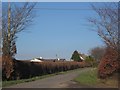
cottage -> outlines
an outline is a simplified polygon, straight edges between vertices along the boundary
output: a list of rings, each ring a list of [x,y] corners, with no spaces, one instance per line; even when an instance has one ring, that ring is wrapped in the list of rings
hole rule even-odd
[[[39,58],[35,58],[29,61],[32,62],[48,62],[46,61],[51,62],[63,61],[67,61],[64,59],[59,59],[61,58],[53,59],[44,59],[41,57]]]
[[[35,58],[29,61],[33,62],[43,62],[41,58]]]
[[[86,57],[86,55],[84,54],[79,53],[79,56],[82,61],[84,61]]]
[[[58,61],[66,61],[66,59],[61,59]]]
[[[84,60],[84,59],[81,55],[80,58],[83,62]]]

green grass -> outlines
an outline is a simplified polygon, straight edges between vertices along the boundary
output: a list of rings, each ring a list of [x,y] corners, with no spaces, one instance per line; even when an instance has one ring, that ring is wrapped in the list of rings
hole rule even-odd
[[[78,70],[80,69],[76,69],[74,70],[72,70],[61,72],[50,74],[45,75],[41,76],[38,76],[27,79],[14,80],[8,81],[2,81],[2,87],[5,87],[17,84],[22,83],[29,82],[41,79],[46,78],[52,76],[63,74],[70,72],[72,72],[76,70]]]
[[[37,80],[51,76],[56,75],[54,74],[48,74],[50,75],[37,76],[32,78],[26,79],[17,80],[7,81],[3,81],[2,83],[2,87],[5,87],[17,84],[21,83],[34,81]]]
[[[90,71],[86,71],[84,72],[74,79],[74,81],[81,83],[79,84],[88,85],[93,85],[97,84],[99,80],[98,81],[97,74],[97,69],[93,69],[93,67]]]

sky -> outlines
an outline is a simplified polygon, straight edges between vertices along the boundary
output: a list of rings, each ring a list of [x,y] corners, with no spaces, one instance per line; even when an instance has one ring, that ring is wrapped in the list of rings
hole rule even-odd
[[[22,59],[24,60],[31,59],[36,57],[51,58],[56,58],[56,54],[58,58],[64,58],[68,60],[70,60],[71,57],[73,52],[76,50],[80,52],[80,53],[89,54],[89,50],[97,46],[102,46],[103,44],[102,40],[101,39],[97,34],[96,32],[92,31],[93,26],[89,23],[87,19],[91,17],[96,17],[97,19],[97,15],[91,8],[91,4],[93,4],[97,6],[101,6],[103,4],[101,3],[91,3],[85,2],[87,3],[81,2],[41,2],[37,3],[34,9],[34,12],[35,16],[33,20],[32,24],[29,25],[25,31],[18,34],[17,43],[17,53],[16,58],[20,60]]]
[[[7,1],[12,2],[27,2],[25,1],[34,2],[119,2],[119,0],[0,0],[0,1],[5,2],[9,2]]]

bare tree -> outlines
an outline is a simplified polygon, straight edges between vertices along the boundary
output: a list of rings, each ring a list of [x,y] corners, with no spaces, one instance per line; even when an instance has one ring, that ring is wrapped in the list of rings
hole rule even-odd
[[[2,42],[2,4],[0,2],[0,57],[2,53],[2,46],[1,48],[2,44],[1,46]]]
[[[101,78],[105,78],[109,75],[113,74],[114,72],[118,70],[118,62],[119,64],[118,55],[119,54],[118,51],[119,47],[118,42],[119,44],[119,39],[118,35],[119,37],[118,25],[120,21],[119,22],[118,15],[118,3],[111,3],[113,4],[109,3],[111,4],[104,4],[104,6],[102,7],[98,7],[98,8],[94,6],[92,6],[93,10],[97,13],[99,17],[95,18],[93,18],[89,19],[89,23],[90,22],[96,27],[95,29],[97,30],[95,30],[105,43],[107,47],[106,52],[104,56],[101,60],[98,67],[98,76]],[[110,67],[109,69],[107,68]]]
[[[29,25],[32,20],[33,16],[32,18],[32,12],[35,5],[35,2],[34,4],[30,4],[27,2],[25,3],[24,4],[24,5],[20,7],[18,6],[11,6],[11,3],[8,3],[8,8],[5,12],[5,10],[3,10],[2,21],[2,37],[3,41],[2,52],[2,67],[4,68],[2,68],[5,73],[2,74],[8,79],[9,77],[10,79],[11,74],[14,70],[13,69],[13,59],[15,55],[17,52],[16,44],[17,34],[24,30],[26,30],[24,29],[28,26],[26,25]]]
[[[107,46],[117,50],[118,48],[118,22],[119,24],[118,17],[118,5],[115,3],[111,3],[113,4],[104,4],[104,6],[100,8],[98,6],[98,8],[93,5],[92,6],[93,10],[97,13],[99,17],[97,18],[90,18],[89,21],[90,22],[96,27],[96,30],[95,30],[98,34],[103,40]]]
[[[106,47],[94,47],[96,48],[92,48],[90,51],[90,54],[95,60],[100,61],[104,55],[106,50]]]

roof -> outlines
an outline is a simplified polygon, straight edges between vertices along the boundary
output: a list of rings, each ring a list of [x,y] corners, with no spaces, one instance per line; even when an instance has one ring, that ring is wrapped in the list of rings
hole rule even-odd
[[[43,62],[43,61],[37,58],[34,59],[29,61],[34,62]]]

